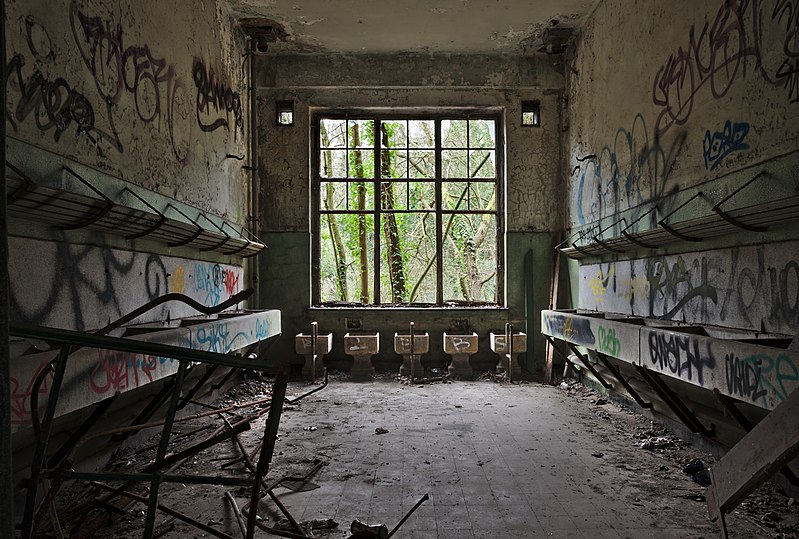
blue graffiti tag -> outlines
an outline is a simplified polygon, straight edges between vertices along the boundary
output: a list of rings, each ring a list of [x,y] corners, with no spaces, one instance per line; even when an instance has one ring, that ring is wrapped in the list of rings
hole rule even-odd
[[[706,131],[703,143],[703,152],[705,165],[708,170],[713,170],[720,165],[724,158],[735,151],[740,151],[748,149],[749,145],[744,142],[750,128],[748,123],[742,122],[733,124],[730,120],[727,120],[722,131],[717,131],[711,134],[710,130]]]

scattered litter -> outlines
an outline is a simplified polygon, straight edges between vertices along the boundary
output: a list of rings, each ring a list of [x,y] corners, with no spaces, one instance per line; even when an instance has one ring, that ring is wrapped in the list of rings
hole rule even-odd
[[[596,452],[592,452],[591,454],[593,457],[600,458],[604,457],[604,453],[597,451]]]
[[[605,399],[600,397],[595,400],[593,404],[597,405],[598,406],[602,406],[608,404],[608,401]]]
[[[559,386],[560,389],[568,390],[569,389],[569,385],[565,382],[561,382]]]
[[[670,439],[666,437],[653,437],[655,438],[650,438],[642,442],[639,446],[643,449],[648,450],[664,449],[673,445],[674,442]]]
[[[696,457],[683,467],[683,472],[691,476],[693,481],[703,486],[709,486],[712,482],[710,471],[702,460]]]
[[[457,404],[453,406],[456,408],[461,408],[464,406],[460,405]]]
[[[389,430],[382,427],[379,427],[375,429],[375,434],[384,434],[389,433]]]
[[[368,538],[385,539],[389,533],[388,527],[384,524],[368,525],[356,519],[351,524],[350,529],[354,537],[362,538]]]
[[[479,459],[477,465],[480,467],[484,466],[483,465],[488,463],[492,461],[494,459],[487,459],[489,460],[481,461]]]
[[[317,429],[317,427],[313,426],[307,426],[302,429],[305,431],[316,431]]]

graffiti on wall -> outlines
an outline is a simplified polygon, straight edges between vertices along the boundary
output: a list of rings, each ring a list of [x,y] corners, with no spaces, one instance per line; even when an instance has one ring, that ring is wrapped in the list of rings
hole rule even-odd
[[[153,53],[148,45],[136,43],[126,44],[122,25],[97,15],[84,13],[74,0],[70,7],[69,18],[74,42],[86,67],[92,76],[98,93],[108,105],[110,117],[112,107],[118,105],[124,95],[128,95],[140,120],[147,124],[154,124],[159,129],[167,129],[172,152],[179,162],[185,162],[188,151],[187,144],[176,140],[175,122],[178,105],[184,98],[182,86],[176,74],[176,67],[164,58]]]
[[[707,130],[704,136],[703,143],[703,152],[705,167],[709,170],[713,170],[718,167],[727,156],[733,152],[747,150],[749,147],[745,140],[750,128],[749,124],[745,122],[738,122],[733,124],[730,120],[727,120],[722,130],[713,132]]]
[[[686,334],[659,332],[650,332],[648,336],[648,348],[650,365],[661,371],[670,373],[677,377],[700,385],[704,385],[706,370],[714,370],[716,363],[709,343]]]
[[[232,89],[229,82],[225,81],[221,74],[220,70],[208,69],[202,60],[195,59],[193,67],[193,79],[197,90],[196,97],[196,112],[198,124],[203,131],[208,132],[221,128],[230,129],[230,118],[232,114],[234,136],[239,131],[243,131],[243,112],[240,94]]]
[[[239,279],[239,274],[231,268],[224,267],[219,264],[198,263],[194,263],[194,272],[193,276],[194,290],[202,296],[204,293],[204,303],[211,306],[216,305],[228,297],[234,294],[238,291]]]
[[[684,145],[685,133],[679,135],[666,145],[657,137],[651,139],[643,113],[635,116],[630,127],[622,127],[617,130],[614,140],[603,145],[598,155],[578,157],[580,164],[575,170],[580,175],[577,193],[577,216],[580,224],[596,220],[604,216],[660,199],[676,192],[676,187],[669,183],[677,159]]]
[[[594,345],[596,341],[591,325],[590,319],[582,318],[576,318],[559,314],[547,312],[544,316],[544,322],[549,333],[554,336],[559,337],[574,343],[586,346]]]
[[[654,133],[661,135],[674,126],[685,124],[694,110],[698,94],[708,91],[712,99],[723,99],[738,80],[757,74],[766,82],[785,87],[790,104],[799,100],[799,9],[794,0],[723,0],[715,13],[707,18],[701,26],[693,25],[688,29],[687,40],[678,46],[658,69],[653,80],[652,101],[659,110]],[[777,69],[769,65],[764,43],[765,38],[778,41],[783,36]]]
[[[52,80],[48,78],[38,69],[33,69],[29,75],[24,74],[25,58],[22,54],[15,54],[6,65],[6,74],[5,85],[7,94],[6,117],[11,129],[15,131],[31,116],[37,128],[43,132],[52,132],[53,140],[58,143],[64,134],[74,129],[76,137],[85,136],[100,155],[104,155],[104,141],[110,141],[118,151],[122,151],[116,131],[106,132],[98,128],[95,123],[96,116],[93,105],[84,94],[74,89],[66,79],[59,77]]]
[[[780,28],[784,34],[783,48],[784,56],[781,63],[774,72],[773,79],[775,83],[780,85],[787,91],[789,103],[799,103],[799,4],[794,0],[775,0],[771,14],[771,23],[783,26]]]
[[[722,325],[758,331],[765,330],[793,335],[799,333],[799,261],[793,258],[795,247],[789,244],[771,244],[698,253],[652,257],[622,262],[581,266],[580,306],[587,308],[695,323]],[[589,280],[599,281],[612,274],[599,298],[594,287],[587,284]]]
[[[177,258],[58,242],[46,242],[10,237],[10,316],[15,321],[47,326],[83,330],[99,328],[151,300],[170,292],[184,293],[205,305],[217,305],[239,291],[242,269],[236,266],[189,261]],[[172,318],[194,314],[193,310],[178,304],[168,304],[147,314],[155,320],[166,318],[168,310]],[[147,321],[146,316],[138,321]]]
[[[211,132],[221,128],[243,134],[244,115],[241,97],[223,69],[207,68],[208,62],[196,60],[185,65],[166,56],[138,35],[136,29],[128,29],[119,15],[114,15],[100,4],[72,0],[52,9],[68,20],[69,31],[52,38],[46,24],[29,13],[20,15],[20,42],[9,46],[9,60],[6,64],[7,116],[10,128],[16,131],[26,122],[51,133],[55,142],[64,141],[64,133],[73,133],[93,147],[100,157],[124,153],[129,122],[134,119],[158,132],[164,152],[181,165],[187,164],[191,144],[191,119],[196,114],[201,132]],[[190,94],[192,81],[196,90],[196,99]]]

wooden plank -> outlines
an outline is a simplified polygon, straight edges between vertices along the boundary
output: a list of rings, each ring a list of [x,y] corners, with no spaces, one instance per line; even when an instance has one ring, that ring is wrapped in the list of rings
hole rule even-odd
[[[796,419],[799,414],[799,391],[794,391],[787,399],[777,406],[711,468],[713,484],[708,488],[707,499],[710,520],[715,521],[739,505],[743,499],[799,454],[799,423]]]

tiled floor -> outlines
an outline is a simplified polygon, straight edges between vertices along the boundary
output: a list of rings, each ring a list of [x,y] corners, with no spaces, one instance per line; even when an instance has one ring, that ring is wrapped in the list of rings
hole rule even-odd
[[[571,398],[562,389],[534,384],[510,386],[486,382],[443,384],[413,387],[377,381],[369,384],[335,383],[284,414],[275,465],[277,471],[285,467],[301,470],[300,459],[318,456],[330,462],[315,479],[321,488],[306,493],[278,492],[295,516],[303,520],[333,518],[341,525],[330,537],[345,537],[354,518],[373,524],[384,523],[391,529],[426,492],[431,496],[394,537],[420,539],[424,538],[629,537],[713,537],[717,529],[707,521],[706,504],[687,500],[684,494],[703,490],[676,469],[665,475],[662,467],[669,465],[590,413],[590,405]],[[377,428],[389,430],[377,435]]]
[[[664,454],[641,448],[641,437],[659,434],[647,420],[600,401],[586,389],[567,390],[538,384],[502,385],[488,381],[408,386],[390,380],[359,384],[333,380],[327,388],[285,409],[268,480],[287,474],[304,475],[317,457],[327,463],[312,480],[321,487],[307,492],[275,491],[297,520],[334,519],[340,525],[331,531],[314,530],[315,537],[346,538],[353,520],[393,527],[424,494],[431,496],[408,520],[394,537],[402,539],[571,537],[582,538],[716,537],[718,528],[708,521],[703,489],[681,471],[681,464],[700,453],[686,444],[676,443]],[[165,485],[159,501],[234,537],[241,535],[231,512],[223,500],[224,487]],[[192,458],[179,472],[190,474],[217,474],[221,464],[240,455],[233,443],[223,443]],[[142,536],[144,513],[139,504],[97,536],[124,539]],[[749,517],[731,515],[727,520],[734,537],[763,537],[762,528]],[[168,537],[209,537],[201,531],[177,521],[169,527]],[[281,516],[272,501],[264,497],[257,512],[270,527]],[[242,435],[245,445],[254,448],[263,432],[263,419]],[[232,491],[241,507],[247,502],[245,489]],[[303,384],[290,384],[289,394],[299,394],[309,387]],[[166,515],[158,515],[159,528],[170,522]],[[235,466],[222,473],[245,473]],[[259,530],[256,537],[269,537]]]

